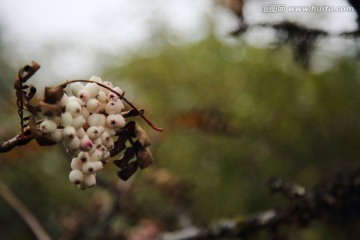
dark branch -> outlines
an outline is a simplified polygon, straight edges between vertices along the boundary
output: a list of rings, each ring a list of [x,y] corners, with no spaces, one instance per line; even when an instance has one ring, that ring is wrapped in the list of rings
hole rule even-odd
[[[0,153],[8,152],[9,151],[13,149],[14,147],[19,146],[25,145],[30,142],[33,138],[31,134],[29,129],[28,129],[23,132],[25,133],[20,133],[18,134],[14,137],[8,140],[1,142],[0,143]]]
[[[284,182],[279,179],[273,179],[269,181],[269,185],[272,191],[281,193],[289,199],[290,203],[285,207],[281,209],[272,209],[240,219],[232,219],[216,223],[210,227],[202,228],[193,227],[176,232],[163,234],[161,240],[194,240],[207,239],[240,238],[246,239],[259,233],[264,230],[271,232],[272,236],[278,236],[282,227],[287,226],[303,227],[312,221],[318,219],[341,226],[360,218],[360,208],[359,204],[360,200],[360,172],[359,170],[354,173],[342,176],[337,176],[335,180],[324,185],[308,190],[298,185]]]

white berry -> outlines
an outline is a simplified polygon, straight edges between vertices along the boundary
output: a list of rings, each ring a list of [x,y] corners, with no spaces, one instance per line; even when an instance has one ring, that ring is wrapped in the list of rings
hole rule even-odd
[[[72,96],[68,97],[68,102],[76,102],[81,106],[85,105],[84,104],[84,103],[81,99],[76,96]]]
[[[57,128],[57,124],[53,121],[48,119],[45,119],[40,125],[40,130],[45,134],[50,134],[56,131]]]
[[[111,138],[112,137],[108,134],[110,133],[105,132],[101,134],[101,140],[103,144],[104,144],[108,143]]]
[[[70,182],[77,184],[81,184],[79,183],[83,182],[84,178],[84,173],[83,175],[82,171],[78,170],[72,170],[69,175],[69,178]]]
[[[63,135],[62,131],[63,131],[62,129],[58,129],[52,133],[51,136],[51,140],[52,140],[57,143],[61,142],[63,139]]]
[[[78,156],[77,158],[78,160],[79,161],[83,163],[90,161],[90,154],[87,152],[85,152],[81,151]]]
[[[96,97],[97,100],[102,103],[106,103],[107,97],[106,93],[102,91],[99,91],[98,95]]]
[[[125,108],[123,103],[119,98],[116,102],[118,108],[120,109],[118,113],[122,113],[120,112],[123,111],[124,107]]]
[[[107,81],[103,81],[103,83],[102,84],[107,87],[111,89],[113,88],[113,87],[112,83]],[[109,89],[102,87],[101,90],[107,94],[110,92]]]
[[[97,172],[103,169],[103,163],[100,161],[95,161],[97,162],[93,162],[93,167],[95,172]]]
[[[80,149],[85,152],[86,152],[90,151],[93,147],[93,143],[86,134],[80,141]]]
[[[72,125],[73,121],[73,118],[70,112],[65,112],[61,114],[61,119],[60,121],[61,125],[65,127],[68,126]]]
[[[81,99],[84,102],[88,101],[91,97],[91,96],[90,92],[87,89],[83,88],[85,89],[81,89],[78,93],[77,97]]]
[[[78,128],[80,129],[76,129],[76,136],[80,138],[81,140],[86,134],[86,133],[84,129],[82,128]]]
[[[64,93],[60,101],[60,105],[63,107],[67,104],[68,100],[68,96],[65,92],[65,95]]]
[[[78,116],[81,112],[81,105],[76,101],[69,101],[66,105],[65,110],[70,113],[73,117]]]
[[[105,126],[105,132],[107,132],[110,136],[114,136],[116,134],[116,130],[112,128]]]
[[[96,178],[95,174],[88,174],[90,175],[85,175],[83,180],[83,184],[87,187],[92,187],[96,185]]]
[[[91,98],[95,98],[98,95],[100,88],[96,83],[89,83],[85,85],[85,89],[90,93]]]
[[[103,83],[102,84],[112,89],[113,88],[113,84],[111,82],[107,81],[103,81]]]
[[[91,139],[95,139],[99,137],[100,136],[100,132],[98,128],[94,126],[90,127],[89,127],[86,132],[89,138]]]
[[[102,159],[103,155],[103,154],[100,150],[96,149],[90,156],[90,160],[94,162],[96,161],[100,161]]]
[[[83,126],[86,122],[85,118],[81,115],[78,116],[74,118],[72,126],[76,129],[78,129],[82,127],[83,127]]]
[[[93,76],[88,80],[96,82],[101,83],[103,82],[101,78],[97,76]]]
[[[79,82],[74,82],[76,83],[72,83],[70,86],[70,90],[73,95],[76,96],[78,95],[78,92],[84,88],[83,84]]]
[[[119,109],[115,101],[111,101],[107,103],[105,107],[105,110],[107,114],[115,114],[119,113],[120,107]]]
[[[64,143],[65,147],[66,147],[70,150],[75,150],[79,149],[80,145],[80,139],[77,137],[75,136],[71,138],[65,140]]]
[[[106,125],[111,128],[121,128],[125,126],[125,120],[123,116],[119,114],[110,114],[106,119]]]
[[[85,107],[83,107],[81,111],[81,115],[85,118],[87,118],[91,115],[90,114],[89,110]]]
[[[90,174],[95,172],[95,168],[93,162],[86,162],[82,165],[82,169],[81,169],[84,174]]]
[[[81,170],[82,168],[83,163],[77,158],[75,158],[77,157],[73,158],[70,165],[72,170]]]
[[[99,146],[102,146],[103,145],[100,137],[99,137],[93,141],[94,144],[97,149],[101,147]]]
[[[115,101],[114,102],[118,100],[119,98],[115,93],[111,92],[110,91],[107,95],[107,100],[106,98],[107,102],[111,101]]]
[[[118,94],[123,95],[123,90],[118,87],[114,87],[113,90],[118,93]]]
[[[68,126],[64,128],[63,131],[63,137],[66,139],[71,139],[75,137],[76,136],[76,132],[75,128],[71,126]]]
[[[95,113],[99,112],[100,108],[100,103],[97,99],[93,98],[92,98],[87,101],[86,106],[89,112],[91,113]]]
[[[94,113],[90,115],[87,119],[87,123],[91,126],[99,126],[100,124],[100,122],[101,114]]]
[[[112,138],[111,137],[107,143],[106,142],[106,147],[108,150],[112,150],[114,147],[114,142]]]

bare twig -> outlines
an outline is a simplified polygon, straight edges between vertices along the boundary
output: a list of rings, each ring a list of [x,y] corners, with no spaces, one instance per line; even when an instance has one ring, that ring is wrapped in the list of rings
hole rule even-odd
[[[247,239],[257,234],[264,229],[269,232],[274,236],[279,236],[281,227],[288,226],[303,227],[313,220],[320,219],[331,224],[338,225],[345,225],[359,218],[360,209],[359,205],[360,199],[360,171],[356,171],[355,173],[342,176],[337,176],[333,181],[321,186],[308,190],[296,184],[290,184],[278,179],[273,179],[269,181],[269,185],[272,191],[281,193],[289,199],[290,203],[285,207],[281,209],[271,209],[252,215],[221,221],[204,228],[191,227],[176,232],[164,233],[161,240],[188,240],[237,238]]]
[[[9,189],[7,185],[1,181],[0,182],[0,194],[3,198],[18,214],[25,222],[33,232],[37,239],[42,240],[48,240],[52,239],[50,237],[37,219],[27,208],[21,201],[21,200],[16,197],[13,192]]]
[[[15,137],[14,137],[8,140],[1,142],[0,143],[0,153],[2,153],[7,152],[11,150],[16,146],[21,146],[26,144],[30,142],[33,138],[31,134],[29,129],[27,129],[22,133],[17,134]]]
[[[30,86],[24,84],[27,80],[33,76],[40,67],[40,65],[34,61],[32,61],[31,65],[25,65],[24,67],[20,68],[15,78],[14,83],[14,88],[16,92],[18,110],[19,118],[20,116],[21,132],[23,135],[24,131],[24,106],[26,107],[30,107],[29,101],[34,95],[36,91],[36,89],[32,87],[30,88],[32,93],[28,95],[26,91]],[[25,101],[26,103],[23,102]]]

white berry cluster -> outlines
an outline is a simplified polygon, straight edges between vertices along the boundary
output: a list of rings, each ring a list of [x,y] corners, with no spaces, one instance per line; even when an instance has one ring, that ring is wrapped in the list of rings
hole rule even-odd
[[[47,116],[40,126],[41,132],[51,140],[55,142],[63,142],[68,153],[73,157],[71,163],[71,171],[69,175],[69,180],[78,185],[79,188],[84,189],[94,186],[96,183],[96,173],[101,170],[110,157],[110,150],[114,148],[114,137],[116,130],[125,127],[125,120],[121,113],[124,109],[124,105],[118,95],[114,93],[123,94],[121,89],[113,86],[111,82],[103,81],[98,77],[91,77],[90,82],[85,85],[79,82],[75,82],[68,85],[59,103],[63,110],[60,116]],[[109,89],[99,86],[97,82],[109,88]],[[111,88],[114,92],[110,91]]]

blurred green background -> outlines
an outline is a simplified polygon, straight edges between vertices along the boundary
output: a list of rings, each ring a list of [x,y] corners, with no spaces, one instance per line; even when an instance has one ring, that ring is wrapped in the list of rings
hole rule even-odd
[[[271,195],[265,181],[274,176],[310,187],[327,180],[339,172],[346,172],[359,166],[360,148],[360,79],[359,64],[354,59],[338,58],[331,68],[321,72],[305,70],[293,60],[291,49],[286,46],[255,48],[238,39],[226,43],[211,34],[199,42],[171,44],[165,34],[130,56],[126,65],[116,56],[105,56],[112,65],[103,65],[102,78],[125,90],[127,98],[143,109],[152,121],[166,130],[162,133],[156,132],[140,119],[136,119],[147,131],[153,143],[151,148],[156,161],[150,168],[140,172],[124,184],[116,176],[116,167],[110,163],[98,176],[100,183],[92,189],[80,191],[68,181],[70,161],[62,146],[40,148],[33,142],[0,156],[0,179],[8,186],[39,220],[54,239],[119,239],[146,219],[163,230],[174,230],[193,224],[200,226],[224,218],[238,217],[275,207],[282,207],[286,202],[282,197]],[[0,135],[2,140],[14,136],[19,130],[15,99],[11,89],[13,77],[18,69],[11,69],[6,63],[6,58],[0,61],[1,105],[4,113],[0,115]],[[30,229],[6,202],[0,197],[0,234],[8,239],[34,239]],[[288,239],[348,239],[350,231],[316,222],[306,229],[289,231]],[[143,51],[151,50],[154,45],[160,46],[155,53],[143,55]]]

